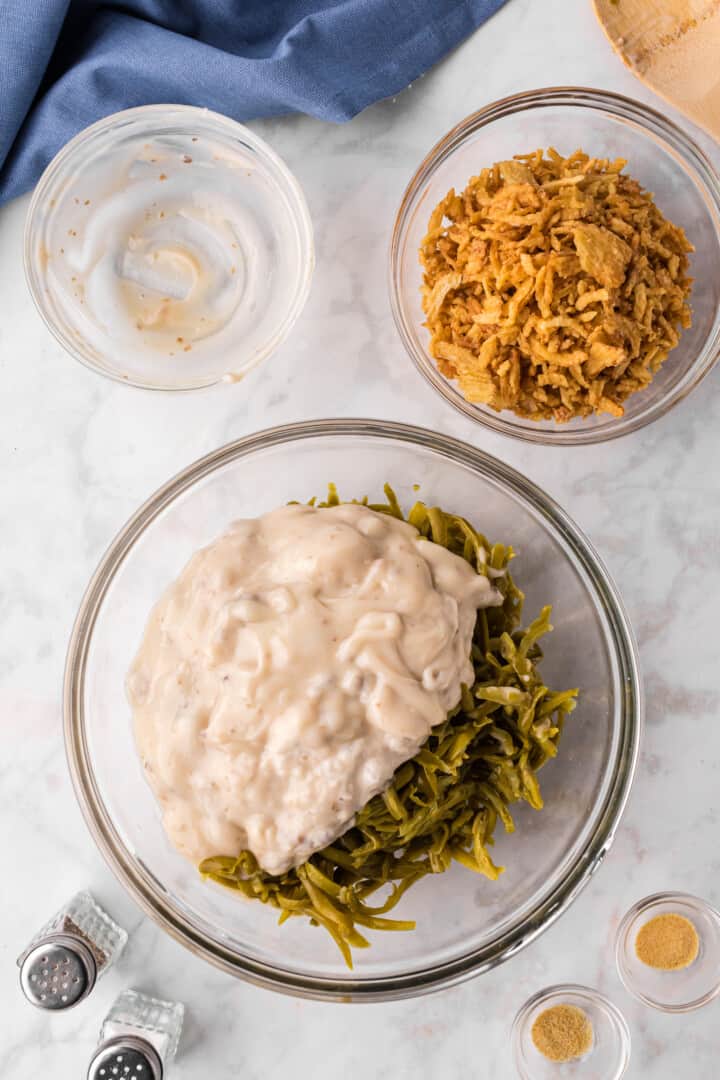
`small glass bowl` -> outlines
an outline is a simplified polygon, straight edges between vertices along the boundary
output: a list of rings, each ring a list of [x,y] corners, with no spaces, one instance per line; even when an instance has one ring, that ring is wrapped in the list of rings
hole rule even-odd
[[[408,184],[396,217],[390,251],[390,297],[394,319],[403,344],[418,370],[449,404],[474,421],[497,432],[538,444],[572,445],[596,443],[635,431],[661,416],[685,397],[713,367],[720,353],[720,178],[707,157],[685,133],[655,110],[623,96],[592,89],[563,87],[530,91],[493,103],[463,120],[431,149]],[[551,145],[566,155],[580,148],[593,155],[628,159],[627,171],[655,195],[658,205],[670,220],[683,227],[695,248],[690,269],[694,282],[690,300],[694,321],[647,388],[628,397],[623,418],[603,414],[562,424],[522,419],[510,411],[500,412],[466,401],[456,384],[440,373],[428,350],[429,338],[421,305],[422,270],[417,257],[432,211],[452,187],[461,191],[472,176],[495,162]]]
[[[643,1004],[662,1011],[673,1013],[689,1012],[707,1004],[720,994],[720,913],[704,900],[688,894],[667,892],[652,895],[638,901],[627,913],[619,926],[616,938],[616,962],[619,975],[626,989]],[[700,942],[699,952],[695,960],[686,968],[668,971],[656,969],[642,962],[636,955],[635,943],[638,932],[654,916],[675,913],[685,917],[695,926]]]
[[[206,109],[180,105],[149,105],[118,112],[86,128],[64,146],[46,168],[35,189],[26,220],[24,251],[26,280],[37,309],[53,335],[72,356],[94,370],[122,382],[147,389],[186,390],[239,379],[276,349],[288,335],[307,300],[314,266],[313,228],[302,190],[287,166],[268,144],[243,125]],[[192,321],[183,299],[190,284],[205,296]],[[148,292],[128,306],[127,283],[146,281]],[[199,332],[207,316],[218,323],[212,333]],[[173,266],[171,275],[154,267]]]
[[[554,1080],[562,1076],[583,1078],[581,1080],[619,1080],[625,1073],[630,1059],[631,1041],[627,1023],[616,1006],[596,990],[579,985],[568,984],[552,986],[533,995],[519,1011],[513,1024],[511,1039],[515,1065],[522,1080]],[[538,1051],[532,1039],[532,1027],[539,1015],[547,1009],[561,1005],[576,1006],[587,1015],[593,1027],[593,1045],[583,1057],[566,1062],[553,1062]]]

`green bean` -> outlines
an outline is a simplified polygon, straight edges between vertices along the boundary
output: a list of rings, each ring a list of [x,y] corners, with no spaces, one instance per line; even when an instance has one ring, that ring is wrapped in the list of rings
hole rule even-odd
[[[510,805],[522,800],[538,811],[543,804],[536,773],[556,753],[565,718],[576,707],[577,689],[551,690],[545,685],[537,668],[542,656],[538,641],[551,630],[549,606],[524,630],[519,629],[524,598],[507,569],[514,553],[511,547],[491,543],[463,518],[417,501],[405,517],[393,490],[385,485],[386,503],[369,504],[367,498],[356,500],[378,512],[409,521],[422,536],[455,552],[482,574],[490,567],[503,603],[478,612],[472,648],[474,683],[462,687],[460,703],[438,724],[416,756],[399,767],[388,787],[359,811],[350,830],[301,865],[275,877],[264,872],[249,851],[207,858],[198,867],[203,876],[279,910],[278,923],[300,916],[325,929],[336,943],[347,965],[352,968],[352,950],[369,946],[357,926],[380,931],[414,929],[415,922],[382,917],[396,906],[406,891],[425,875],[445,872],[453,861],[494,881],[503,871],[488,853],[498,820],[507,832],[515,830]],[[325,501],[311,504],[326,507],[341,503],[336,487],[330,483]],[[375,907],[365,903],[366,898],[381,889],[388,893]]]

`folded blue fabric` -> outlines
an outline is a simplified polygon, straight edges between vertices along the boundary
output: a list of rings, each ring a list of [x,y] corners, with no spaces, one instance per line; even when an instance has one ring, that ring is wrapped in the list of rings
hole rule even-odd
[[[183,103],[204,106],[241,120],[301,111],[329,121],[345,121],[373,102],[398,92],[443,56],[500,7],[506,0],[1,0],[0,11],[0,204],[32,187],[49,160],[70,137],[97,119],[128,107],[152,103]]]

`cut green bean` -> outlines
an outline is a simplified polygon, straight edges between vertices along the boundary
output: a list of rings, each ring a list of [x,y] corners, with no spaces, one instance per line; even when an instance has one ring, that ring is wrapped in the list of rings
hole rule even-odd
[[[353,949],[369,946],[357,926],[375,930],[411,930],[415,922],[384,917],[422,876],[445,872],[454,861],[495,881],[504,869],[495,864],[489,852],[498,819],[508,833],[515,829],[509,805],[522,800],[538,811],[543,805],[536,773],[556,753],[565,718],[575,708],[578,690],[551,690],[543,683],[538,666],[542,656],[538,640],[551,630],[549,606],[525,630],[519,629],[524,597],[506,568],[514,555],[512,548],[498,543],[491,545],[466,519],[417,501],[405,517],[393,490],[385,485],[386,503],[368,504],[367,499],[355,500],[381,513],[408,520],[422,536],[455,552],[481,573],[491,572],[493,584],[502,595],[502,604],[478,611],[472,650],[474,684],[462,688],[461,701],[433,731],[416,756],[399,767],[387,789],[361,809],[347,832],[301,865],[275,877],[264,872],[250,851],[207,858],[198,867],[203,876],[279,910],[279,924],[299,915],[328,931],[350,968]],[[325,502],[312,504],[328,508],[341,502],[335,485],[330,484]],[[374,907],[364,900],[382,888],[388,894]]]

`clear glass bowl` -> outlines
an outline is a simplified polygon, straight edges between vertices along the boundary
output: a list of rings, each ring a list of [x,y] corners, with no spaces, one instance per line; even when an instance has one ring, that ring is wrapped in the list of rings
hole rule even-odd
[[[77,796],[96,842],[114,872],[151,917],[194,952],[236,975],[263,985],[303,995],[348,1000],[412,996],[492,968],[530,942],[566,908],[595,871],[612,841],[634,773],[641,722],[640,683],[632,634],[616,592],[595,552],[563,511],[529,481],[499,461],[463,443],[420,428],[371,420],[328,420],[288,425],[245,438],[201,459],[155,494],[133,517],[111,545],[86,592],[70,641],[65,684],[65,729],[68,757]],[[544,768],[540,781],[547,805],[540,815],[526,806],[516,808],[516,833],[498,836],[493,858],[508,869],[495,884],[456,865],[442,876],[425,878],[402,899],[402,918],[418,919],[414,933],[373,933],[372,947],[357,954],[355,971],[347,970],[330,937],[298,920],[278,928],[274,912],[201,880],[195,868],[170,847],[135,748],[123,682],[152,604],[196,550],[224,531],[233,518],[255,516],[292,499],[304,500],[325,490],[333,480],[345,497],[381,494],[383,482],[391,482],[406,507],[418,496],[468,517],[491,536],[511,542],[519,553],[513,572],[527,595],[527,618],[551,600],[555,630],[549,637],[543,669],[551,685],[582,687],[581,705],[567,724],[559,757]]]
[[[619,1080],[625,1073],[630,1059],[631,1041],[626,1021],[615,1005],[596,990],[579,985],[570,984],[554,986],[541,991],[529,999],[516,1016],[513,1026],[511,1039],[515,1064],[521,1080],[555,1080],[560,1077],[570,1077],[579,1080]],[[562,1005],[568,1005],[581,1009],[590,1019],[593,1029],[593,1044],[588,1053],[581,1058],[559,1063],[551,1061],[538,1051],[532,1039],[532,1028],[536,1020],[546,1009]]]
[[[521,93],[485,107],[458,124],[428,154],[409,183],[397,214],[390,248],[390,290],[392,310],[402,342],[419,371],[449,404],[480,424],[501,433],[536,443],[567,445],[598,442],[633,432],[660,416],[685,397],[711,369],[720,354],[720,179],[707,157],[686,134],[655,110],[619,95],[585,88],[552,88]],[[592,155],[627,158],[627,171],[653,193],[660,208],[675,223],[684,227],[696,250],[691,261],[693,323],[649,387],[627,399],[622,419],[604,415],[557,425],[554,421],[535,422],[467,402],[455,384],[440,373],[429,353],[420,292],[422,272],[417,255],[432,211],[452,186],[459,190],[484,167],[517,154],[550,146],[567,155],[579,147]]]
[[[25,272],[31,295],[48,328],[71,356],[104,375],[145,389],[184,390],[208,386],[223,380],[236,381],[277,348],[290,332],[309,294],[314,262],[312,223],[301,188],[287,166],[267,143],[241,124],[206,109],[177,105],[150,105],[115,113],[82,131],[59,151],[39,180],[28,210],[25,233]],[[150,274],[149,333],[127,311],[127,282],[147,279]],[[202,296],[190,339],[176,320],[185,303],[183,293],[193,281]],[[219,320],[212,333],[200,332],[205,316]],[[158,288],[179,287],[164,303]],[[167,327],[161,348],[157,331]]]
[[[668,892],[651,895],[637,902],[625,915],[618,929],[616,940],[616,961],[619,975],[627,990],[645,1005],[667,1012],[680,1013],[692,1011],[707,1004],[720,994],[720,913],[704,900],[685,893]],[[656,916],[673,913],[683,916],[693,924],[699,936],[699,950],[696,958],[687,968],[667,971],[656,969],[643,963],[636,954],[635,947],[636,937],[643,925]]]

